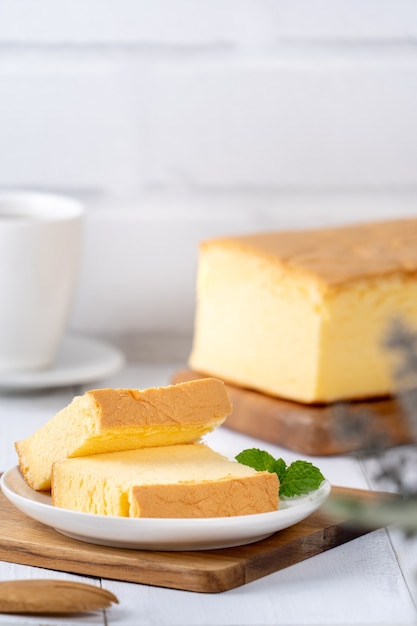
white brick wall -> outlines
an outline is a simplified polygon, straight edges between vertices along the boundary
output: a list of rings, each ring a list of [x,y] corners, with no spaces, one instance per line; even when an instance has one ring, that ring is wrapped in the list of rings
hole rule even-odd
[[[315,225],[417,213],[417,3],[413,0],[127,0],[52,1],[48,0],[0,0],[0,187],[41,188],[75,194],[88,204],[82,277],[72,322],[74,329],[115,338],[140,350],[140,337],[188,335],[192,332],[195,271],[199,241],[214,234]]]
[[[270,55],[248,60],[164,64],[152,69],[145,85],[151,104],[147,116],[150,151],[146,178],[159,185],[174,185],[178,180],[203,189],[252,188],[321,188],[414,186],[417,182],[417,130],[415,119],[417,108],[417,58],[388,58],[381,60],[378,55],[361,53],[357,59],[338,52],[329,57],[321,52],[309,56],[287,53],[285,57]]]

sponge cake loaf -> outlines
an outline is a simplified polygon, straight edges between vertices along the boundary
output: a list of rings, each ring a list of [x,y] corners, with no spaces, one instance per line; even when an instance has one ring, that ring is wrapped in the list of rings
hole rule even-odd
[[[78,511],[98,514],[134,517],[183,518],[218,517],[253,514],[277,510],[279,485],[276,473],[259,472],[239,463],[229,460],[203,444],[185,444],[102,454],[59,461],[54,464],[52,478],[52,501],[55,506]]]
[[[222,423],[232,409],[225,385],[219,380],[209,378],[201,380],[142,390],[118,389],[103,389],[93,390],[74,398],[72,402],[27,439],[16,442],[15,446],[18,454],[20,469],[27,483],[35,490],[49,490],[51,486],[51,472],[53,463],[61,459],[138,448],[179,444],[193,442]]]
[[[380,397],[394,393],[393,358],[382,345],[392,321],[399,317],[417,328],[417,219],[402,219],[372,223],[304,231],[274,232],[212,239],[201,243],[197,282],[197,302],[193,345],[189,360],[190,367],[200,373],[219,377],[229,382],[275,396],[306,403],[327,403],[342,400]]]

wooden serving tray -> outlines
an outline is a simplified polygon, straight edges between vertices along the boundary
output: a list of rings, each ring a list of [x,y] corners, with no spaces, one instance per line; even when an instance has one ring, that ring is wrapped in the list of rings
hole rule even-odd
[[[256,438],[308,455],[327,455],[348,453],[376,445],[386,447],[413,442],[407,423],[407,419],[394,399],[386,399],[352,402],[347,404],[307,405],[278,398],[226,383],[233,407],[233,413],[226,419],[225,426]],[[202,378],[203,375],[192,370],[184,369],[173,374],[171,382],[176,383]]]
[[[17,509],[0,493],[0,560],[79,574],[197,592],[213,593],[225,591],[240,586],[318,554],[365,534],[368,530],[353,526],[346,520],[335,520],[328,515],[323,507],[305,520],[266,539],[246,546],[224,549],[190,552],[163,552],[122,549],[97,546],[65,537],[51,528],[31,519]],[[381,495],[366,491],[334,487],[329,498],[342,495],[353,496],[366,504],[375,501]]]

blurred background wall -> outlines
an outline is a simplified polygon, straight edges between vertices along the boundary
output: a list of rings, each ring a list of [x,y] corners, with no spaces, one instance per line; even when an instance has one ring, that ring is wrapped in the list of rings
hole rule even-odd
[[[82,274],[71,326],[76,331],[112,339],[132,357],[174,357],[187,354],[192,334],[198,242],[213,235],[282,228],[297,228],[417,214],[417,2],[411,0],[0,0],[0,187],[37,189],[71,194],[84,200],[87,207]]]

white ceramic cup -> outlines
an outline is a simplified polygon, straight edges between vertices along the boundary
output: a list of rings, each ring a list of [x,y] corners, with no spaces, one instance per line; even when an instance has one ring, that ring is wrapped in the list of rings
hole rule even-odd
[[[27,191],[17,192],[0,192],[0,371],[19,371],[46,368],[53,366],[68,324],[74,298],[80,262],[82,238],[83,206],[78,201],[62,196]]]

